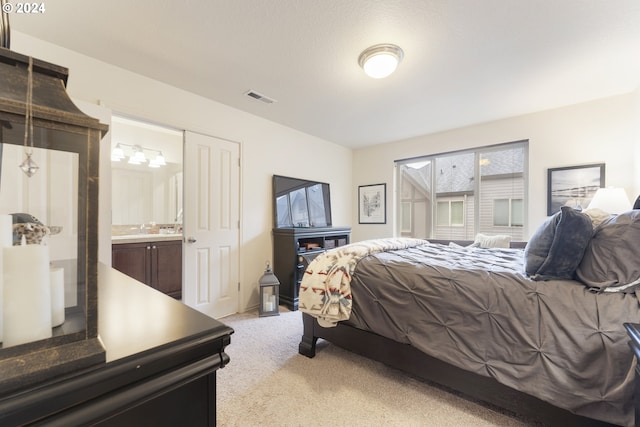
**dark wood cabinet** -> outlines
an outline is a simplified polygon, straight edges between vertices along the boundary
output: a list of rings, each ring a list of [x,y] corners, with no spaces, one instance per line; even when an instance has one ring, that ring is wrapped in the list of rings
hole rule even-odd
[[[171,298],[161,294],[115,270],[99,264],[98,273],[99,308],[98,332],[106,350],[106,360],[104,364],[64,375],[29,387],[7,396],[0,396],[0,426],[106,426],[133,427],[150,425],[157,427],[190,426],[214,427],[216,423],[216,371],[231,361],[224,348],[230,344],[233,329]]]
[[[112,245],[112,267],[141,282],[177,299],[182,299],[182,240],[171,240],[169,241],[137,242],[133,243],[118,243]]]
[[[350,227],[320,227],[316,228],[273,228],[273,234],[274,242],[273,271],[280,282],[279,292],[280,302],[292,310],[297,310],[299,301],[299,288],[306,266],[319,254],[326,250],[345,245],[350,242]]]
[[[151,286],[168,295],[178,299],[182,298],[182,241],[169,241],[167,242],[157,242],[152,245],[151,254]]]
[[[143,283],[150,284],[149,272],[151,255],[150,244],[146,243],[129,243],[125,244],[112,244],[112,267]]]

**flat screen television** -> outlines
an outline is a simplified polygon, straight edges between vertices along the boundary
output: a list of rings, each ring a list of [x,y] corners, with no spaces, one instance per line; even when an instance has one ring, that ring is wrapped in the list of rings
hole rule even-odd
[[[274,210],[274,220],[276,228],[293,227],[332,227],[330,192],[329,184],[310,180],[274,175],[273,180]]]

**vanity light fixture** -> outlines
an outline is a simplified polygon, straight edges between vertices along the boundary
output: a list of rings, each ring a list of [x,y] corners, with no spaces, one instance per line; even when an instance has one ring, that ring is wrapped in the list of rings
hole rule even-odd
[[[119,161],[125,158],[124,150],[123,149],[120,144],[117,144],[115,148],[112,151],[111,156],[111,160],[114,161]]]
[[[142,162],[138,159],[137,159],[135,155],[131,155],[133,156],[130,156],[128,162],[126,163],[133,165],[140,165],[141,163]]]
[[[133,157],[135,160],[137,164],[146,163],[147,161],[146,157],[141,147],[137,145],[133,147],[134,153]]]
[[[133,145],[122,143],[118,143],[115,148],[113,148],[111,155],[111,162],[118,162],[126,158],[127,156],[123,147],[128,148],[131,152],[127,163],[134,165],[139,165],[147,162],[147,155],[145,155],[145,151],[150,152],[155,154],[151,156],[148,166],[154,168],[167,165],[166,160],[161,151],[156,149],[145,147],[138,145]]]
[[[358,63],[364,70],[367,75],[377,79],[386,77],[393,73],[404,56],[402,49],[396,45],[392,44],[377,44],[366,49],[361,53],[358,59]]]
[[[153,167],[165,166],[166,165],[166,161],[161,151],[158,151],[158,153],[156,157],[152,159],[149,166],[152,167],[152,163],[154,165]]]

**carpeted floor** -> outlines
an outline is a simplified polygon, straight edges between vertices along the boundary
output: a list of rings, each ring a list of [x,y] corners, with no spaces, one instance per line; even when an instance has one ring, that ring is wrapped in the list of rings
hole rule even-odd
[[[420,381],[394,369],[354,354],[320,340],[316,357],[312,359],[299,355],[297,350],[302,332],[301,312],[285,311],[278,316],[259,318],[256,312],[233,315],[219,320],[236,330],[227,349],[231,362],[217,373],[217,425],[222,426],[428,426],[530,426],[523,421]]]

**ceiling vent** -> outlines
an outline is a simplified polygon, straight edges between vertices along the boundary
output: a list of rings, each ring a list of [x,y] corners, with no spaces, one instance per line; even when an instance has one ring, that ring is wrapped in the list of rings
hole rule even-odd
[[[245,95],[250,97],[267,104],[271,104],[277,101],[253,90],[249,90],[249,91],[245,93]]]

